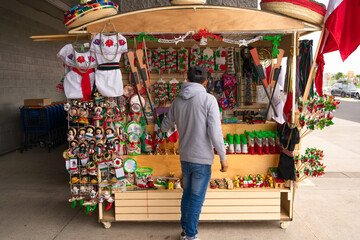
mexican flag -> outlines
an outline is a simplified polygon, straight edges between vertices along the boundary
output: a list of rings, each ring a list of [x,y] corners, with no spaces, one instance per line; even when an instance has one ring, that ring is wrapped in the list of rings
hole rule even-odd
[[[322,95],[323,76],[324,66],[325,64],[323,54],[339,50],[342,60],[345,61],[357,48],[360,44],[360,4],[359,0],[330,0],[324,20],[325,23],[324,28],[324,35],[320,47],[318,56],[316,60],[318,67],[315,80],[315,84],[319,95]]]

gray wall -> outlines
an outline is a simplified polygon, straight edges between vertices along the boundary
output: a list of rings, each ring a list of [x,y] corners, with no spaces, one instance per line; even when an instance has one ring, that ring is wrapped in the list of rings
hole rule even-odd
[[[0,154],[10,151],[20,146],[22,136],[19,107],[23,105],[23,100],[29,98],[50,98],[54,101],[65,99],[63,95],[55,91],[55,87],[60,80],[63,74],[62,62],[57,59],[56,54],[64,43],[40,43],[31,41],[28,36],[35,35],[54,34],[65,33],[64,28],[60,21],[48,15],[32,9],[21,4],[16,1],[6,1],[12,4],[2,3],[0,9],[0,27],[1,31],[0,38]]]

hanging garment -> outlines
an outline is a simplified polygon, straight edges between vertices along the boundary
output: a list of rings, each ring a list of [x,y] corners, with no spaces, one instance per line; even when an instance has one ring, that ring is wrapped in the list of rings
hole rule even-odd
[[[75,50],[72,44],[67,44],[58,52],[57,56],[65,63],[66,73],[64,77],[64,91],[67,98],[70,99],[82,98],[87,99],[90,97],[94,83],[95,79],[95,75],[93,69],[97,66],[97,62],[94,55],[90,51],[81,53]]]
[[[293,152],[295,148],[296,147],[294,146],[300,142],[300,137],[299,132],[297,126],[292,129],[289,127],[287,123],[285,123],[280,127],[279,131],[280,135],[280,142],[281,144],[283,149],[280,155],[280,158],[277,170],[277,174],[279,179],[286,180],[296,180],[295,177],[295,169],[294,156]]]
[[[99,66],[95,74],[95,83],[98,90],[103,96],[110,97],[118,97],[123,95],[123,88],[122,75],[119,66],[119,62],[121,58],[122,53],[128,52],[126,38],[118,33],[111,35],[106,35],[102,33],[98,33],[93,39],[91,44],[90,51],[94,52]]]

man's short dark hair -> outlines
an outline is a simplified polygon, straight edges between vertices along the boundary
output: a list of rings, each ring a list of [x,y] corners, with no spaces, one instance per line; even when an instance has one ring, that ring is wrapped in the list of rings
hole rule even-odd
[[[190,82],[196,82],[202,84],[207,78],[207,73],[205,69],[205,68],[197,66],[193,66],[195,67],[190,67],[187,74],[188,78]]]

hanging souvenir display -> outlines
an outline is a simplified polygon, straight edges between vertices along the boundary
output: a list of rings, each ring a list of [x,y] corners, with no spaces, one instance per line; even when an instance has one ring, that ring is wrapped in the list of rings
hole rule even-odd
[[[227,54],[225,49],[221,47],[219,47],[215,52],[215,71],[226,71],[226,58]]]
[[[181,72],[186,73],[188,70],[188,65],[189,51],[183,47],[181,47],[178,51],[178,71]]]
[[[93,53],[95,53],[98,65],[99,65],[95,74],[95,82],[97,89],[103,96],[110,97],[117,97],[123,95],[123,88],[122,75],[119,66],[119,62],[121,58],[122,53],[127,52],[127,43],[125,37],[118,33],[111,35],[106,35],[102,33],[98,33],[93,39],[90,49]]]
[[[190,65],[191,67],[196,66],[201,66],[202,63],[201,48],[195,44],[190,50]]]
[[[231,74],[234,74],[235,73],[234,62],[234,47],[227,47],[226,50],[227,54],[227,58],[226,62],[227,72]]]
[[[160,106],[165,105],[168,100],[168,82],[167,84],[164,80],[160,79],[154,84],[155,102],[156,106]]]
[[[78,52],[75,48],[75,44],[67,44],[58,52],[57,56],[64,62],[65,66],[69,67],[70,71],[65,74],[64,79],[64,90],[65,94],[68,99],[74,99],[79,98],[88,99],[91,95],[93,86],[95,81],[95,77],[94,68],[98,66],[95,56],[91,51],[83,52],[85,51]],[[84,48],[83,44],[81,48]]]
[[[165,71],[166,64],[165,59],[165,50],[159,47],[153,51],[152,57],[153,67],[154,71],[160,74],[163,74]]]
[[[181,85],[181,83],[175,79],[172,79],[168,84],[169,88],[168,93],[169,93],[168,98],[171,103],[178,95],[180,91]]]
[[[166,49],[165,57],[166,61],[165,70],[166,73],[175,73],[176,71],[177,65],[176,67],[177,58],[177,54],[176,50],[171,47],[168,49]]]
[[[202,65],[206,70],[207,71],[211,73],[213,72],[215,68],[214,53],[212,49],[208,47],[204,50],[203,51],[203,61]]]

